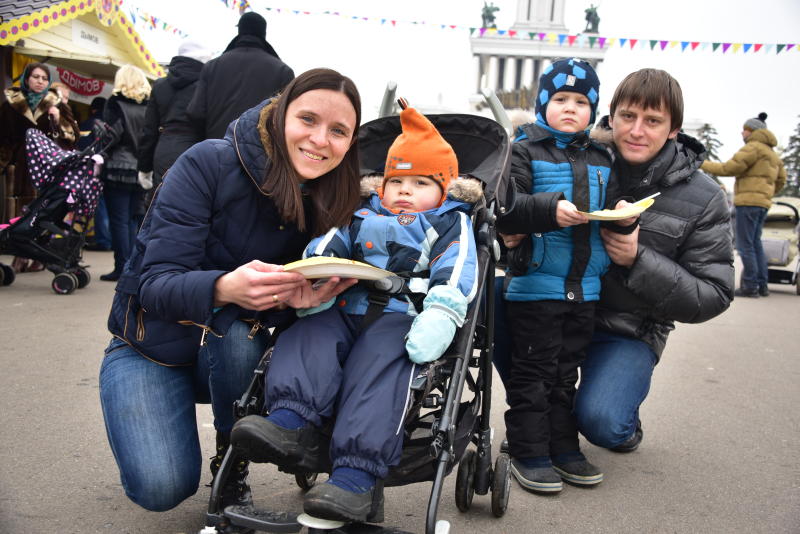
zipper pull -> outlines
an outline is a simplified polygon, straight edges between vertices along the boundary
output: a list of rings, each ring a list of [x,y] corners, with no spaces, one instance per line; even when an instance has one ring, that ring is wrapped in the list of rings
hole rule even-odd
[[[602,171],[598,169],[597,172],[599,184],[602,185],[604,184],[604,179],[602,173]]]
[[[261,327],[261,325],[260,321],[256,320],[247,337],[248,337],[249,340],[253,340],[258,331]]]
[[[203,328],[203,332],[201,337],[200,344],[201,348],[207,344],[208,328]]]

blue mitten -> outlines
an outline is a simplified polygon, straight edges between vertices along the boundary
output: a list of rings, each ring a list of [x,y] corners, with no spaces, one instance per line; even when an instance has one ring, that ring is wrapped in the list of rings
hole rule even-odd
[[[328,301],[321,304],[315,307],[309,308],[301,308],[296,310],[297,317],[303,317],[324,311],[331,307],[336,300],[335,296]]]
[[[467,299],[457,288],[444,285],[432,287],[423,302],[423,310],[414,320],[406,339],[406,349],[411,360],[415,363],[420,364],[433,361],[441,357],[454,338],[456,328],[463,325],[467,309]]]

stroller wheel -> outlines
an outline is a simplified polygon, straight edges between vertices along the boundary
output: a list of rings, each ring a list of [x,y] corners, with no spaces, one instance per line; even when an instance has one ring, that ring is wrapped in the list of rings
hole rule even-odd
[[[295,480],[299,488],[305,492],[309,491],[315,484],[317,479],[318,475],[317,473],[296,473],[295,476]]]
[[[90,273],[86,269],[82,267],[77,267],[73,272],[77,279],[78,283],[77,288],[80,289],[84,288],[90,283],[91,277]]]
[[[495,517],[501,517],[505,514],[508,504],[511,485],[510,466],[510,458],[506,453],[501,453],[496,459],[492,483],[492,489],[491,504],[492,512]]]
[[[14,271],[10,265],[0,264],[0,285],[4,286],[8,286],[12,284],[15,279],[15,275]]]
[[[456,480],[455,493],[455,499],[457,507],[461,512],[465,512],[470,509],[474,495],[474,478],[476,467],[477,456],[474,450],[469,449],[464,455],[459,464]]]
[[[63,272],[55,275],[51,284],[53,291],[58,294],[71,294],[79,285],[78,279],[75,274],[67,272]]]

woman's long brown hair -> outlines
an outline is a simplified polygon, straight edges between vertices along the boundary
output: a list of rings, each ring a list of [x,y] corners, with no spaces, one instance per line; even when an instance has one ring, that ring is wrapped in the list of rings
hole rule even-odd
[[[357,139],[361,115],[360,97],[353,81],[333,70],[320,68],[307,71],[290,82],[267,115],[265,126],[270,138],[272,160],[261,188],[270,195],[284,220],[295,223],[301,231],[311,230],[314,236],[327,232],[330,228],[349,224],[353,211],[357,208],[360,197],[359,189],[360,173]],[[324,89],[342,92],[352,104],[356,114],[356,122],[351,145],[340,164],[324,176],[306,182],[304,189],[309,195],[313,209],[313,214],[305,214],[299,176],[291,164],[285,137],[285,118],[289,104],[305,92]]]

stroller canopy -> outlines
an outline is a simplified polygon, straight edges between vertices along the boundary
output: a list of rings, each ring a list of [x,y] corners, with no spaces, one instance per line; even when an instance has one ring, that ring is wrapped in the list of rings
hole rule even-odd
[[[494,120],[475,115],[463,114],[425,115],[453,148],[458,159],[460,174],[478,178],[484,185],[484,194],[487,204],[496,199],[500,206],[508,207],[508,176],[510,165],[510,143],[504,128]],[[379,118],[362,125],[359,131],[359,146],[362,174],[383,173],[387,154],[391,145],[402,131],[399,115]]]

